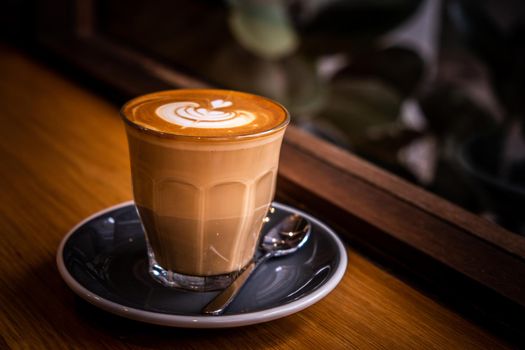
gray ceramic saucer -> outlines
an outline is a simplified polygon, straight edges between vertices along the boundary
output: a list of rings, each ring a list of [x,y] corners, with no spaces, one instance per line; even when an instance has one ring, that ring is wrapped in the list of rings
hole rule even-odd
[[[57,263],[61,275],[69,287],[82,298],[102,309],[127,318],[155,324],[178,327],[207,328],[233,327],[269,321],[295,313],[317,302],[334,289],[344,275],[347,263],[346,252],[342,243],[333,231],[312,216],[291,207],[276,203],[272,204],[276,210],[266,229],[283,217],[291,213],[300,213],[312,223],[312,233],[308,243],[293,255],[272,259],[260,266],[225,313],[220,316],[202,316],[199,311],[219,292],[193,292],[164,287],[153,280],[147,272],[146,246],[142,229],[132,201],[99,212],[88,218],[72,229],[61,242],[57,255]]]

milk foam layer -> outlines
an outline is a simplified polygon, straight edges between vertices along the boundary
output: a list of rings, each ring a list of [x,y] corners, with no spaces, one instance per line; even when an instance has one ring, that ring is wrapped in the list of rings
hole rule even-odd
[[[186,90],[182,89],[160,92],[142,96],[127,103],[122,110],[122,114],[127,121],[139,128],[170,135],[226,138],[239,136],[248,137],[256,137],[261,134],[272,133],[285,127],[289,119],[287,112],[282,106],[266,98],[250,94],[227,90],[202,89]]]

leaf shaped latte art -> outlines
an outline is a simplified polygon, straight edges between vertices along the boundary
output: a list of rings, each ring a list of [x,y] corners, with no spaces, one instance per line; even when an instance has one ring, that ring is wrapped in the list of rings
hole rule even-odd
[[[234,111],[224,111],[219,109],[232,106],[233,102],[222,100],[215,100],[210,102],[212,109],[203,108],[199,103],[189,101],[168,103],[161,106],[156,109],[156,114],[161,118],[173,124],[179,125],[183,127],[202,128],[233,128],[242,126],[250,123],[255,119],[255,115],[247,111],[240,110]]]

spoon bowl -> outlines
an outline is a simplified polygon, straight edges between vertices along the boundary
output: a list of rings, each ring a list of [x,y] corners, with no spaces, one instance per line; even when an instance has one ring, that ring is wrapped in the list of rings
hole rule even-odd
[[[283,256],[294,252],[301,247],[308,239],[310,231],[310,226],[306,219],[296,213],[288,216],[267,232],[263,237],[260,246],[263,251],[272,253],[272,256]]]

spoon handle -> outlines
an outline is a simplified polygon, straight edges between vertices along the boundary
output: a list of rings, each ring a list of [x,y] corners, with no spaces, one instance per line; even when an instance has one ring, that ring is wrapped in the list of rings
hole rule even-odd
[[[270,254],[266,254],[259,259],[252,261],[231,284],[227,288],[223,290],[208,304],[202,309],[202,313],[208,315],[221,315],[226,309],[237,295],[248,279],[251,275],[257,268],[260,264],[269,258]]]

